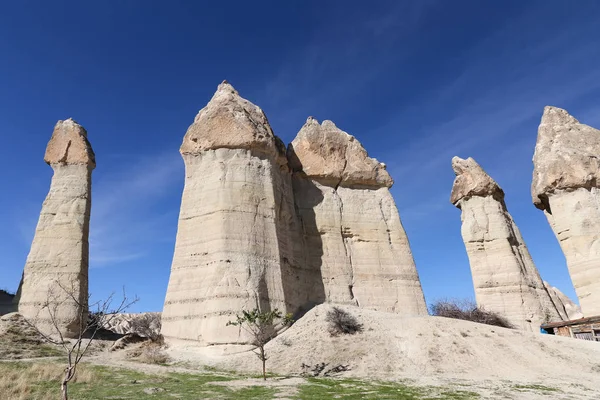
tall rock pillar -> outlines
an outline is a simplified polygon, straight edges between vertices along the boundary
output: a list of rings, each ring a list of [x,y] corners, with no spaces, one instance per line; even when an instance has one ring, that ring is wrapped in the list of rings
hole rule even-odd
[[[559,242],[566,259],[572,281],[580,303],[583,314],[587,317],[600,315],[600,131],[592,127],[582,124],[564,110],[556,107],[545,107],[539,128],[535,151],[533,159],[534,167],[532,186],[532,196],[534,205],[544,212]]]
[[[539,332],[540,324],[563,320],[553,302],[534,264],[517,226],[508,212],[504,200],[504,192],[492,178],[471,158],[464,160],[454,156],[452,166],[456,175],[452,190],[451,201],[461,212],[462,227],[461,231],[470,263],[476,298],[478,306],[503,315],[514,326],[524,330]]]
[[[198,114],[186,134],[180,149],[185,165],[185,183],[182,199],[174,254],[162,318],[162,332],[166,337],[194,340],[206,345],[247,343],[248,339],[238,327],[225,325],[239,312],[256,308],[266,312],[276,308],[282,311],[295,311],[299,302],[299,290],[304,289],[296,260],[301,242],[295,234],[295,218],[293,196],[284,145],[274,134],[263,111],[257,106],[242,98],[230,84],[223,82],[207,105]]]
[[[81,328],[81,321],[86,322],[88,302],[88,269],[89,247],[88,243],[91,202],[91,174],[95,166],[95,156],[88,140],[86,130],[71,119],[57,123],[45,153],[45,161],[53,168],[54,172],[49,192],[43,204],[35,234],[26,263],[18,297],[18,311],[44,332],[50,334],[56,333],[51,319],[55,318],[55,323],[65,337],[77,337]]]
[[[399,215],[389,189],[393,183],[383,164],[368,156],[364,148],[354,137],[339,129],[330,121],[319,122],[310,117],[288,148],[288,158],[293,171],[294,195],[305,242],[305,263],[310,271],[320,271],[324,291],[315,301],[357,305],[361,307],[407,315],[422,315],[427,313],[424,297],[406,234],[401,223]]]

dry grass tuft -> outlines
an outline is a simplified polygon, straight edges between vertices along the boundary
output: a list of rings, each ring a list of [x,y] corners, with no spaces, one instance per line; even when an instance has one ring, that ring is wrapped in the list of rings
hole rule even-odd
[[[164,345],[160,342],[146,341],[136,348],[131,350],[128,355],[132,359],[143,363],[164,365],[171,361],[170,357],[164,353],[163,349]]]
[[[359,333],[363,331],[363,326],[354,316],[347,312],[337,307],[333,307],[332,309],[327,312],[326,319],[329,325],[329,331],[330,335],[335,336],[342,334],[352,334]]]
[[[24,364],[20,366],[12,363],[0,363],[0,392],[2,395],[1,399],[22,400],[53,400],[57,398],[56,395],[60,390],[60,382],[62,378],[64,368],[61,364],[53,363],[38,363]],[[70,382],[92,383],[96,378],[94,371],[84,364],[79,364],[75,378]],[[55,381],[56,393],[35,393],[34,386],[39,383],[51,383]]]

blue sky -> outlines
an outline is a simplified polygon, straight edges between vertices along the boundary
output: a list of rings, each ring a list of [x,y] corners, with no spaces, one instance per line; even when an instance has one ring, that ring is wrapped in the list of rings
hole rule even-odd
[[[428,303],[443,297],[473,297],[468,261],[460,234],[460,212],[448,200],[454,176],[450,164],[451,156],[474,157],[505,190],[508,207],[521,230],[543,278],[575,298],[561,250],[542,213],[532,206],[529,192],[534,145],[543,105],[563,106],[582,122],[600,128],[600,3],[593,1],[566,2],[554,1],[297,1],[163,2],[133,1],[73,2],[13,1],[0,4],[0,117],[1,125],[0,168],[3,191],[0,197],[0,287],[16,290],[52,173],[42,157],[56,120],[72,117],[87,128],[99,165],[93,175],[90,290],[97,299],[123,287],[142,299],[132,310],[161,310],[169,274],[183,182],[183,164],[177,151],[187,128],[224,78],[230,81],[243,96],[262,107],[279,137],[289,143],[309,115],[321,120],[329,119],[361,141],[371,155],[386,163],[396,183],[392,189],[412,247]]]

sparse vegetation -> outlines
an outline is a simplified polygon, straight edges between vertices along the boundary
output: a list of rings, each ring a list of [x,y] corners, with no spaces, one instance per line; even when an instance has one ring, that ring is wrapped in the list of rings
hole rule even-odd
[[[81,364],[77,376],[69,386],[73,398],[92,400],[103,400],[108,398],[137,400],[142,399],[164,400],[176,398],[181,400],[218,399],[248,400],[253,399],[274,399],[282,397],[285,386],[261,386],[258,381],[247,383],[249,377],[218,372],[147,374],[131,370]],[[297,392],[286,394],[285,398],[310,399],[343,398],[417,400],[421,399],[454,400],[471,400],[479,398],[476,393],[444,387],[420,387],[402,383],[368,382],[351,379],[309,378],[297,387]],[[5,400],[55,400],[60,394],[60,390],[53,381],[62,377],[62,364],[54,363],[0,362],[0,392]]]
[[[514,329],[513,325],[509,323],[507,319],[497,313],[489,311],[477,306],[473,301],[467,300],[441,300],[431,304],[431,314],[437,316],[464,320],[501,327]]]
[[[333,307],[332,309],[327,312],[326,319],[329,325],[329,333],[333,336],[344,334],[352,334],[359,333],[363,331],[363,325],[353,316],[347,312],[337,307]]]
[[[539,384],[531,384],[525,385],[521,384],[517,384],[513,386],[514,388],[520,391],[529,391],[550,392],[558,392],[561,391],[557,388],[547,386]]]
[[[151,364],[166,365],[170,361],[170,357],[162,350],[162,345],[157,342],[148,341],[150,342],[143,343],[140,349],[141,350],[139,356],[137,357],[140,362]]]
[[[257,347],[254,352],[261,361],[262,365],[263,379],[266,380],[266,361],[268,357],[263,346],[275,337],[278,329],[289,325],[293,322],[291,314],[283,314],[277,309],[266,312],[262,312],[257,309],[250,311],[242,311],[242,315],[236,315],[236,321],[228,321],[227,325],[237,326],[249,334],[251,338],[251,344]]]
[[[0,333],[1,337],[0,344],[0,359],[10,360],[14,360],[26,358],[31,358],[60,356],[64,353],[58,348],[52,345],[47,344],[44,339],[21,318],[15,318],[15,321],[6,322],[4,328]]]
[[[70,287],[63,285],[60,281],[56,281],[54,285],[49,289],[45,303],[40,306],[40,313],[47,313],[51,324],[51,333],[41,330],[32,322],[25,320],[32,329],[47,342],[51,343],[60,348],[64,351],[66,365],[64,369],[63,376],[60,380],[61,394],[63,400],[68,400],[68,385],[75,377],[77,373],[77,368],[86,354],[97,335],[110,320],[98,318],[103,315],[120,313],[135,303],[139,299],[129,300],[123,291],[122,300],[114,311],[109,312],[114,295],[113,293],[105,300],[89,304],[89,295],[84,306],[76,296],[77,291],[73,282]],[[67,340],[63,335],[60,323],[60,309],[66,301],[75,303],[81,311],[77,314],[79,330],[75,339]],[[90,319],[86,305],[90,304],[91,309],[96,309]]]

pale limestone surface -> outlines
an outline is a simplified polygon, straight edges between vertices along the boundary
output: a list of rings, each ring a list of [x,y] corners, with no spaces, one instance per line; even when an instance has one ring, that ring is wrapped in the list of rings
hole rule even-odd
[[[107,314],[100,318],[100,323],[103,328],[115,333],[123,335],[134,334],[141,337],[153,338],[159,336],[161,329],[161,312],[145,312],[143,313],[129,313]]]
[[[87,138],[87,133],[84,128],[71,119],[57,122],[46,151],[45,161],[53,168],[54,172],[49,192],[43,204],[32,245],[25,266],[22,281],[16,299],[19,313],[36,325],[43,333],[56,334],[51,322],[49,310],[55,315],[57,324],[63,335],[73,337],[78,335],[81,327],[80,320],[86,321],[87,315],[88,292],[89,224],[91,204],[91,174],[95,166],[95,157]],[[41,307],[48,302],[49,307],[44,309]]]
[[[544,285],[551,297],[551,298],[563,320],[567,321],[572,320],[583,318],[583,314],[580,307],[576,304],[568,297],[564,294],[557,288],[552,286],[548,282],[544,281]]]
[[[600,151],[600,130],[580,123],[564,110],[553,107],[545,107],[539,128],[535,152],[533,159],[534,167],[532,186],[532,195],[535,206],[544,212],[562,248],[583,313],[587,316],[600,315],[600,182],[600,167],[599,163]]]
[[[453,204],[461,210],[462,227],[461,231],[470,263],[476,298],[478,306],[505,316],[514,326],[527,331],[538,332],[542,323],[563,320],[553,302],[534,264],[518,228],[506,208],[503,191],[472,158],[464,159],[454,157],[451,162],[456,175],[451,197]]]
[[[264,311],[277,308],[282,311],[293,311],[306,301],[299,297],[310,291],[296,258],[300,255],[301,241],[297,235],[290,176],[282,146],[272,131],[263,112],[256,106],[244,99],[228,83],[223,83],[205,108],[201,110],[186,134],[181,149],[186,171],[186,177],[180,212],[173,263],[162,318],[162,332],[165,337],[196,340],[205,345],[247,343],[248,337],[235,326],[226,326],[240,311],[258,308]]]
[[[360,143],[353,137],[339,129],[331,121],[324,121],[321,125],[310,117],[288,148],[288,158],[294,171],[293,182],[295,200],[305,242],[305,262],[309,270],[320,271],[324,291],[322,295],[324,301],[342,304],[355,304],[361,307],[407,315],[423,315],[427,313],[424,298],[407,237],[403,228],[393,199],[388,189],[393,183],[383,164],[369,157]]]

